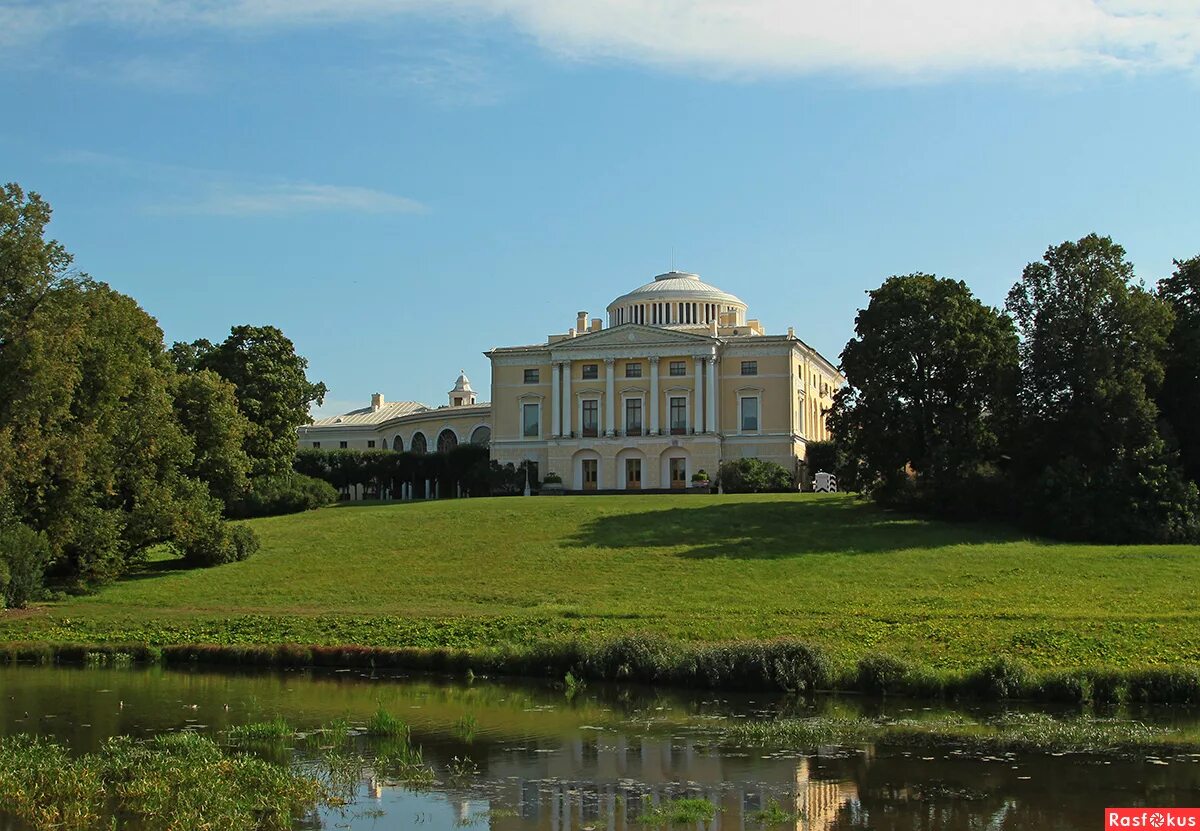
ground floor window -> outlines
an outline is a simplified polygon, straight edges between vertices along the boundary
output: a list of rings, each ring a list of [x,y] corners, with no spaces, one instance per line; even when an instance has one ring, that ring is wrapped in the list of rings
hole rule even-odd
[[[671,488],[685,488],[687,483],[686,474],[686,458],[674,457],[669,460],[669,472]]]
[[[581,463],[582,484],[584,490],[596,490],[598,483],[598,460],[594,459],[583,459]]]
[[[626,481],[626,489],[640,489],[642,478],[642,459],[627,459],[625,463]]]

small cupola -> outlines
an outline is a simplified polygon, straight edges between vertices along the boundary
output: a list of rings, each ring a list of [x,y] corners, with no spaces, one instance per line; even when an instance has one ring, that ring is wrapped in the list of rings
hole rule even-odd
[[[476,404],[476,393],[472,388],[469,380],[465,374],[465,370],[460,370],[460,374],[457,379],[454,387],[449,393],[449,403],[451,407],[466,406]]]

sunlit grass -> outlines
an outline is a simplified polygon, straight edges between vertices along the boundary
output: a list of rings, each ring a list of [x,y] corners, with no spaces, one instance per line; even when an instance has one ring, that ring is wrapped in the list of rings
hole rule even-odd
[[[1001,654],[1037,669],[1200,663],[1200,546],[1090,546],[1031,540],[1006,527],[935,522],[888,513],[846,495],[590,497],[483,499],[338,508],[252,521],[263,542],[261,553],[246,562],[197,571],[161,570],[22,616],[0,617],[0,639],[98,644],[301,644],[481,649],[577,638],[595,640],[638,631],[686,641],[788,638],[821,645],[843,666],[875,651],[936,669],[970,668]]]

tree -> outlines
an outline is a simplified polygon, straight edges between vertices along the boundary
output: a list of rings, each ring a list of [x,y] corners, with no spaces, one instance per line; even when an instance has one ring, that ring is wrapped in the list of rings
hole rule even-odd
[[[246,491],[251,462],[244,449],[245,440],[251,429],[248,421],[239,408],[234,386],[207,369],[193,372],[177,374],[173,378],[172,392],[176,417],[193,444],[191,462],[185,468],[186,473],[206,483],[210,492],[228,506]]]
[[[831,430],[847,455],[860,460],[867,481],[860,483],[881,501],[913,500],[927,508],[974,514],[984,509],[979,480],[993,479],[1009,438],[1018,364],[1017,339],[1009,317],[977,300],[964,282],[918,273],[891,277],[870,294],[870,303],[856,316],[856,335],[843,350],[841,368],[849,383],[836,393],[830,421]]]
[[[24,203],[21,189],[8,185],[0,209],[0,281],[5,286],[0,302],[0,504],[9,520],[46,541],[50,573],[67,584],[86,588],[119,577],[155,543],[181,541],[181,517],[220,516],[220,507],[203,485],[186,475],[192,460],[192,444],[177,421],[171,389],[173,374],[157,324],[134,300],[84,276],[67,276],[70,258],[58,243],[43,240],[50,209],[32,193]],[[10,531],[10,539],[32,539],[25,531]],[[9,562],[10,580],[17,575]]]
[[[291,468],[296,449],[296,427],[310,422],[309,405],[323,403],[326,384],[310,382],[306,376],[307,360],[297,354],[293,344],[276,326],[235,326],[226,340],[210,350],[204,351],[203,341],[196,342],[195,367],[210,370],[234,385],[239,407],[250,423],[244,446],[251,461],[251,476],[283,474]],[[177,362],[187,362],[187,347],[172,347]]]
[[[1179,448],[1185,474],[1194,482],[1200,482],[1200,255],[1184,261],[1176,261],[1174,274],[1158,283],[1158,296],[1170,305],[1174,314],[1174,322],[1168,342],[1164,381],[1158,397],[1159,407]]]
[[[1109,541],[1172,542],[1196,537],[1198,501],[1196,486],[1186,481],[1156,428],[1158,413],[1154,398],[1164,378],[1164,359],[1173,318],[1169,305],[1133,282],[1133,271],[1122,248],[1107,237],[1092,235],[1049,248],[1040,262],[1030,263],[1008,296],[1008,307],[1021,333],[1021,426],[1017,473],[1026,501],[1027,516],[1036,528],[1058,536]]]

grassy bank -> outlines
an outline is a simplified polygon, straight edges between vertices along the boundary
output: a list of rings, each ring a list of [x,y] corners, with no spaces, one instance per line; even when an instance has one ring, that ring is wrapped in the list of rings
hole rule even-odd
[[[700,644],[788,639],[819,651],[833,678],[865,689],[953,687],[1001,656],[1040,679],[1072,676],[1102,688],[1109,682],[1137,691],[1136,673],[1166,668],[1190,678],[1186,667],[1200,665],[1200,548],[1193,546],[1087,546],[1026,539],[1009,528],[936,522],[895,515],[843,495],[649,496],[472,500],[351,507],[252,521],[264,545],[250,561],[203,571],[178,571],[171,562],[152,562],[142,574],[95,594],[0,617],[0,641],[64,644],[222,647],[209,655],[256,664],[279,660],[275,646],[299,643],[309,648],[356,647],[380,663],[490,670],[503,663],[520,670],[578,665],[588,652],[643,633],[672,644],[682,667]],[[878,664],[860,673],[859,661],[878,652],[894,657],[899,668]],[[352,654],[356,650],[318,649],[315,654]],[[657,674],[678,679],[680,670]]]

